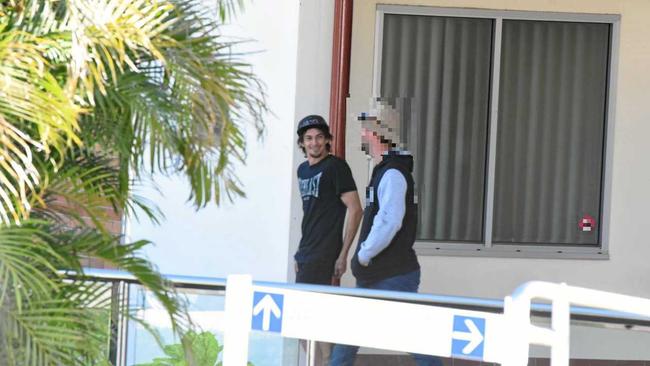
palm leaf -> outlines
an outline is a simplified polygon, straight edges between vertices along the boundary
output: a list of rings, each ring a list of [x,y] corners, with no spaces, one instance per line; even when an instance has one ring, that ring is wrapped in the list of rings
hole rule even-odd
[[[97,358],[102,347],[98,338],[105,339],[106,325],[97,321],[97,311],[92,309],[107,308],[105,287],[97,284],[80,286],[76,284],[65,282],[58,271],[62,264],[71,260],[71,254],[59,251],[53,244],[57,242],[57,235],[52,233],[51,226],[44,222],[28,220],[21,226],[6,226],[0,228],[0,330],[1,343],[7,346],[0,349],[0,365],[24,365],[81,364],[78,358]]]
[[[27,200],[27,196],[39,182],[39,175],[32,159],[32,149],[48,153],[52,147],[61,151],[68,145],[81,143],[76,133],[78,129],[77,117],[81,110],[63,90],[50,72],[49,63],[41,54],[50,42],[19,31],[7,30],[6,25],[0,23],[0,224],[17,223],[29,216],[30,205]]]
[[[58,291],[48,300],[29,301],[20,309],[5,306],[0,324],[3,336],[11,338],[16,342],[26,346],[16,348],[14,357],[20,365],[64,364],[68,365],[83,364],[93,364],[106,360],[108,337],[108,324],[110,305],[110,286],[100,283],[77,282],[61,283]]]
[[[18,30],[6,29],[7,25],[0,23],[0,90],[2,94],[0,101],[0,115],[14,124],[25,123],[25,132],[31,132],[33,127],[38,140],[47,152],[51,146],[61,149],[67,145],[81,143],[76,133],[79,129],[77,118],[82,109],[73,101],[73,95],[65,91],[60,85],[52,69],[53,65],[43,56],[48,49],[56,48],[57,44],[51,40],[38,37]]]
[[[135,276],[141,285],[151,292],[167,311],[170,316],[174,330],[181,334],[193,326],[185,309],[185,305],[181,301],[172,285],[160,275],[150,262],[138,255],[142,248],[150,243],[146,241],[139,241],[132,243],[120,243],[120,238],[105,235],[95,230],[73,230],[59,235],[55,250],[62,255],[73,253],[65,264],[69,268],[79,273],[84,273],[78,261],[78,256],[88,256],[101,259],[120,269],[127,271]]]
[[[173,98],[182,100],[187,94],[189,109],[188,118],[194,127],[193,140],[188,140],[186,136],[180,136],[183,140],[179,141],[183,158],[183,167],[189,179],[195,204],[200,207],[212,200],[220,203],[223,190],[231,200],[234,195],[243,195],[240,183],[233,171],[233,162],[244,162],[246,154],[242,123],[251,120],[260,134],[263,130],[262,117],[267,111],[264,105],[263,85],[250,72],[250,66],[238,59],[231,51],[232,44],[219,37],[217,32],[219,24],[209,19],[209,14],[205,11],[197,10],[192,1],[179,1],[178,8],[184,21],[179,21],[169,28],[168,34],[179,43],[179,49],[169,48],[164,49],[169,72],[173,76],[170,82]],[[188,143],[199,140],[204,144]],[[204,75],[213,75],[205,79]]]
[[[103,98],[96,94],[97,103],[94,112],[86,117],[91,127],[84,135],[84,140],[110,147],[120,154],[120,161],[128,162],[139,179],[142,172],[184,173],[190,183],[192,200],[198,208],[212,201],[220,203],[223,191],[229,199],[243,195],[241,184],[234,172],[234,165],[244,162],[246,154],[245,137],[242,131],[244,123],[252,122],[259,134],[263,131],[262,117],[266,110],[262,85],[250,71],[250,66],[238,60],[229,50],[232,45],[215,36],[218,26],[207,10],[199,10],[194,1],[178,1],[173,16],[179,19],[164,30],[165,39],[173,39],[172,43],[162,43],[159,48],[164,57],[165,63],[152,59],[143,59],[138,65],[138,71],[126,72],[119,76]]]
[[[151,172],[184,173],[192,186],[191,198],[198,207],[243,193],[233,165],[244,161],[247,152],[242,127],[249,122],[262,134],[262,116],[266,111],[262,84],[254,77],[249,66],[232,53],[230,44],[217,36],[220,24],[238,9],[240,0],[216,0],[217,18],[197,0],[66,0],[25,0],[0,3],[0,224],[0,311],[0,365],[85,365],[106,362],[103,353],[108,299],[106,287],[81,281],[65,281],[58,269],[73,270],[83,276],[80,258],[93,256],[131,273],[154,294],[168,312],[178,336],[193,328],[184,304],[169,283],[162,278],[151,263],[137,255],[147,241],[120,244],[121,237],[109,235],[104,228],[106,208],[132,215],[135,207],[142,206],[147,216],[154,216],[155,208],[129,191]]]
[[[49,234],[45,231],[42,222],[27,222],[21,227],[16,226],[0,227],[0,278],[0,304],[4,303],[4,300],[10,297],[16,300],[16,306],[19,311],[24,299],[44,299],[57,289],[57,269],[55,263],[61,260],[60,255],[48,245]]]
[[[53,364],[84,365],[104,362],[108,329],[106,317],[111,306],[110,285],[85,281],[79,259],[86,255],[100,258],[133,274],[146,289],[152,292],[169,313],[175,333],[180,336],[193,327],[185,308],[170,283],[163,279],[150,263],[136,254],[148,243],[143,241],[130,244],[120,244],[120,238],[107,235],[93,229],[82,229],[68,230],[57,229],[46,223],[27,220],[21,228],[13,226],[0,228],[0,279],[0,289],[2,293],[0,304],[0,344],[13,345],[7,349],[0,350],[0,365],[49,365]],[[79,275],[77,280],[70,282],[62,278],[58,268],[73,270]]]
[[[146,200],[133,194],[129,191],[131,183],[122,179],[121,174],[122,170],[118,167],[115,159],[108,155],[83,149],[68,150],[61,165],[56,167],[41,161],[39,166],[44,178],[39,192],[31,197],[33,209],[32,214],[37,218],[46,218],[57,223],[61,226],[85,226],[90,224],[104,233],[109,233],[106,224],[122,213],[130,214],[138,209],[154,222],[158,222],[161,215],[155,203]]]
[[[160,42],[169,42],[161,36],[161,32],[176,20],[167,16],[174,8],[170,2],[162,0],[138,0],[134,1],[112,0],[93,1],[77,0],[69,2],[70,12],[69,26],[72,31],[73,48],[81,51],[73,54],[71,65],[72,73],[69,83],[75,85],[81,81],[80,87],[86,91],[85,95],[92,101],[94,86],[98,87],[103,95],[106,91],[105,85],[109,78],[115,79],[126,67],[137,71],[136,61],[140,55],[148,55],[164,62],[162,55],[154,42],[154,38]]]
[[[28,200],[28,194],[33,191],[35,187],[39,182],[39,173],[34,164],[31,147],[41,147],[41,145],[33,140],[27,135],[10,124],[0,115],[0,223],[7,224],[11,222],[20,223],[21,219],[27,218],[31,206]]]

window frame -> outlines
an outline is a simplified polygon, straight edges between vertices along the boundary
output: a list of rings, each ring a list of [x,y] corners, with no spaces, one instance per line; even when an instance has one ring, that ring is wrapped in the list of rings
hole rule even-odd
[[[386,14],[455,17],[486,18],[494,20],[493,43],[491,65],[486,175],[483,231],[483,243],[467,243],[417,240],[414,247],[418,255],[509,257],[539,258],[586,259],[609,259],[609,236],[611,213],[611,196],[613,141],[615,118],[617,69],[620,31],[620,15],[616,14],[563,13],[555,12],[519,11],[480,9],[452,8],[406,5],[388,5],[378,4],[376,10],[372,90],[372,95],[378,95],[381,88],[381,77],[384,18]],[[578,244],[574,245],[530,244],[504,244],[492,243],[496,155],[497,123],[498,113],[502,27],[505,20],[558,21],[570,22],[601,23],[610,25],[610,38],[606,95],[605,126],[603,148],[602,183],[600,199],[601,211],[598,219],[599,231],[599,244],[595,245]]]

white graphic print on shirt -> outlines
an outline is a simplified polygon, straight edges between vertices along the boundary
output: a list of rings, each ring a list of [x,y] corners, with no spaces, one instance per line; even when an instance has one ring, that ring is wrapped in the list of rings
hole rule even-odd
[[[308,179],[299,179],[299,187],[302,199],[305,200],[309,199],[309,197],[313,197],[318,198],[319,192],[320,179],[322,175],[322,172]]]

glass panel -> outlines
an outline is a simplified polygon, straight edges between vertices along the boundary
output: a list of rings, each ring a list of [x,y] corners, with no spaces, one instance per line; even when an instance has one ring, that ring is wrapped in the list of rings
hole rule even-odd
[[[604,130],[605,124],[609,39],[609,24],[505,20],[503,24],[503,32],[497,148],[493,241],[501,243],[566,244],[595,244],[599,243]]]
[[[154,338],[144,325],[134,320],[129,320],[127,340],[127,365],[133,365],[152,362],[156,358],[169,358],[174,357],[169,353],[179,346],[179,342],[173,335],[170,323],[166,312],[150,293],[138,285],[130,285],[130,313],[135,317],[142,319],[156,331],[161,336],[163,345],[167,348],[168,352],[163,351]],[[223,328],[224,291],[192,290],[181,290],[188,302],[190,314],[193,320],[200,329],[197,344],[201,343],[206,346],[197,348],[208,351],[214,348],[216,343],[223,346],[223,336],[219,329]]]
[[[139,322],[132,320],[128,322],[127,347],[127,365],[149,364],[157,358],[169,359],[174,357],[174,350],[179,348],[179,341],[173,337],[169,321],[165,311],[149,292],[137,285],[130,285],[130,309],[133,316],[146,321],[161,337],[167,352],[161,348],[148,330]],[[180,289],[181,293],[186,297],[189,307],[190,315],[197,328],[199,335],[193,343],[199,357],[212,360],[216,356],[216,360],[222,360],[221,353],[217,354],[217,346],[223,346],[223,334],[224,318],[223,313],[225,296],[223,291],[196,290]],[[297,364],[298,352],[298,340],[284,339],[278,335],[260,332],[250,332],[249,361],[256,365],[278,365]]]
[[[621,320],[619,324],[593,321],[576,320],[572,319],[570,325],[570,366],[591,365],[611,365],[644,366],[650,359],[650,350],[647,345],[650,340],[650,333],[647,326],[637,326],[627,325]],[[550,348],[546,347],[533,345],[530,349],[529,354],[530,360],[529,365],[549,365]],[[532,317],[533,323],[550,329],[550,318]]]
[[[295,365],[299,365],[299,340],[296,339],[284,338],[278,333],[263,332],[257,331],[251,331],[249,338],[249,360],[253,365],[258,366],[267,365],[272,366]]]
[[[411,102],[412,112],[408,121],[404,121],[407,148],[413,151],[415,162],[414,174],[418,196],[420,215],[417,238],[423,240],[481,242],[483,230],[484,192],[489,103],[493,19],[483,19],[401,15],[389,15],[384,18],[381,81],[381,96],[387,98],[408,98]]]

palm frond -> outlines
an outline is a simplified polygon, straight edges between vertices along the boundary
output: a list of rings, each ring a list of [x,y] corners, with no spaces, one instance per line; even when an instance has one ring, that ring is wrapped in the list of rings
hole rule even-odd
[[[28,346],[20,349],[22,365],[62,364],[69,365],[82,364],[81,360],[92,360],[105,359],[107,355],[103,352],[108,339],[108,314],[109,306],[100,304],[92,307],[72,299],[63,299],[59,298],[47,301],[33,301],[29,303],[29,307],[20,311],[9,311],[4,317],[7,327],[16,341]],[[99,294],[93,295],[102,298],[110,298],[109,289],[104,286]],[[88,290],[75,289],[75,293]]]
[[[0,3],[0,225],[0,365],[98,364],[106,361],[103,355],[108,298],[106,286],[65,280],[59,270],[73,270],[82,275],[80,258],[97,257],[133,274],[157,298],[169,314],[177,336],[193,328],[183,301],[148,261],[137,254],[148,242],[120,243],[121,238],[104,230],[108,209],[132,215],[137,207],[155,220],[156,210],[152,204],[130,192],[149,173],[185,174],[192,188],[190,197],[197,207],[244,194],[233,167],[246,159],[246,142],[243,130],[249,123],[262,135],[265,107],[264,87],[251,71],[251,67],[231,51],[231,44],[219,36],[219,26],[240,8],[242,0],[216,0],[217,17],[198,0],[23,0]]]
[[[39,222],[27,221],[21,226],[10,226],[0,227],[0,278],[0,304],[4,304],[4,299],[11,297],[16,300],[16,305],[19,311],[24,299],[45,299],[57,289],[57,270],[56,263],[62,259],[59,254],[48,245],[49,234],[43,230],[44,226]]]
[[[81,143],[77,135],[78,128],[77,118],[83,109],[73,101],[74,95],[65,91],[60,85],[48,60],[44,57],[44,53],[49,49],[58,47],[56,43],[49,39],[41,38],[18,30],[6,29],[6,24],[0,24],[0,92],[0,115],[13,124],[24,123],[26,128],[25,132],[31,132],[34,128],[35,139],[39,141],[42,149],[48,151],[51,146],[61,150],[68,145]]]
[[[67,66],[66,91],[83,96],[92,104],[94,89],[98,88],[104,94],[107,81],[114,78],[126,69],[137,70],[136,64],[140,55],[162,60],[162,56],[152,41],[162,42],[161,31],[176,20],[168,14],[174,9],[173,3],[165,0],[138,0],[134,1],[114,0],[79,0],[57,1],[24,0],[22,7],[11,12],[8,22],[12,27],[47,39],[63,37],[70,42],[64,43],[64,60]]]
[[[219,19],[223,22],[231,18],[235,17],[240,10],[244,7],[244,0],[216,0],[216,9],[219,16]]]
[[[32,152],[33,147],[39,148],[42,146],[27,135],[10,124],[0,115],[0,223],[8,224],[12,222],[17,223],[28,217],[31,206],[28,199],[28,195],[33,192],[39,181],[40,174],[34,164]]]
[[[105,235],[95,230],[74,230],[58,235],[57,251],[62,255],[66,253],[73,253],[77,256],[88,256],[101,259],[113,265],[117,268],[128,272],[134,275],[141,285],[151,292],[167,311],[171,319],[175,332],[182,333],[193,326],[183,304],[170,283],[162,277],[149,261],[139,255],[140,250],[150,242],[144,240],[131,243],[120,243],[120,238]],[[83,273],[78,261],[73,257],[69,257],[67,267],[79,273]]]
[[[251,66],[239,59],[232,51],[233,44],[219,36],[218,31],[219,24],[208,18],[208,13],[196,9],[192,1],[179,1],[178,8],[184,21],[180,21],[169,28],[168,34],[179,43],[179,49],[169,48],[164,49],[168,69],[174,78],[170,82],[173,98],[179,98],[189,94],[189,117],[195,128],[204,129],[194,132],[194,140],[205,141],[204,145],[181,145],[183,149],[183,163],[192,188],[192,197],[196,205],[200,207],[211,200],[218,202],[222,199],[221,194],[224,190],[230,200],[234,196],[243,194],[240,183],[233,171],[234,164],[243,162],[246,156],[245,139],[242,129],[244,123],[251,122],[260,134],[264,131],[262,122],[264,114],[268,112],[264,103],[265,99],[263,84],[251,73]],[[203,76],[211,75],[210,79]],[[187,143],[186,136],[182,136]]]
[[[110,287],[105,284],[84,281],[80,258],[86,256],[100,258],[135,275],[141,284],[155,296],[168,312],[176,334],[180,336],[193,327],[185,305],[176,294],[174,288],[138,253],[148,242],[142,241],[129,244],[120,244],[120,238],[107,235],[93,229],[60,230],[44,222],[28,220],[20,227],[13,226],[0,228],[0,286],[0,344],[13,345],[8,349],[0,348],[0,365],[49,365],[54,364],[77,365],[95,364],[84,360],[103,360],[108,334],[107,315],[111,304]],[[71,282],[64,279],[58,269],[71,269],[80,275],[77,280]]]
[[[263,131],[263,115],[268,112],[264,103],[264,87],[252,73],[249,65],[239,60],[231,51],[231,44],[216,35],[219,24],[193,0],[175,2],[176,8],[173,16],[179,20],[163,31],[164,37],[174,40],[159,47],[166,63],[150,59],[138,64],[138,72],[128,72],[121,74],[101,100],[96,94],[97,105],[92,114],[87,116],[93,127],[84,134],[102,146],[110,145],[131,166],[136,174],[143,172],[184,173],[191,186],[190,198],[199,208],[213,201],[219,204],[223,199],[223,192],[228,199],[244,195],[241,184],[234,171],[234,166],[244,162],[246,155],[246,142],[243,130],[245,124],[251,123],[260,135]]]
[[[0,224],[17,223],[29,216],[30,206],[27,200],[27,196],[39,182],[39,175],[33,161],[32,149],[48,154],[52,148],[61,152],[68,146],[81,143],[76,133],[78,130],[77,117],[82,110],[60,86],[51,71],[49,63],[43,56],[44,50],[51,42],[20,31],[6,29],[6,24],[0,23]]]
[[[78,82],[90,101],[94,101],[93,92],[96,86],[102,94],[106,93],[105,86],[108,80],[114,80],[127,67],[132,70],[137,70],[137,61],[141,54],[164,62],[163,56],[155,43],[171,42],[160,33],[177,19],[168,16],[174,7],[170,2],[163,0],[138,0],[134,1],[112,0],[76,0],[69,2],[69,28],[72,32],[72,48],[79,51],[72,54],[70,85],[76,86]]]
[[[35,218],[45,218],[62,226],[69,226],[82,227],[90,224],[104,233],[109,233],[106,224],[119,218],[122,213],[131,214],[138,210],[157,223],[162,214],[154,202],[148,201],[130,192],[130,182],[122,179],[122,170],[118,165],[117,160],[109,155],[84,149],[70,149],[66,154],[60,166],[54,166],[45,162],[41,161],[39,166],[43,179],[39,192],[31,196],[32,213]]]
[[[26,301],[20,308],[6,301],[0,312],[0,332],[4,339],[25,346],[16,347],[12,355],[16,365],[40,365],[63,364],[67,365],[108,363],[106,358],[109,338],[109,319],[111,304],[111,288],[109,284],[80,281],[60,282],[57,290],[47,299]],[[0,362],[4,356],[0,351]]]
[[[79,364],[78,357],[101,357],[96,352],[101,349],[101,342],[97,343],[96,339],[106,332],[106,324],[97,321],[96,311],[91,310],[108,306],[100,300],[105,292],[99,284],[82,287],[64,281],[58,271],[62,263],[70,259],[70,254],[61,252],[51,244],[56,242],[56,234],[53,234],[49,224],[40,221],[26,220],[21,227],[12,225],[0,227],[0,306],[0,342],[9,347],[0,349],[0,365],[24,365]],[[73,292],[70,286],[76,286]]]

